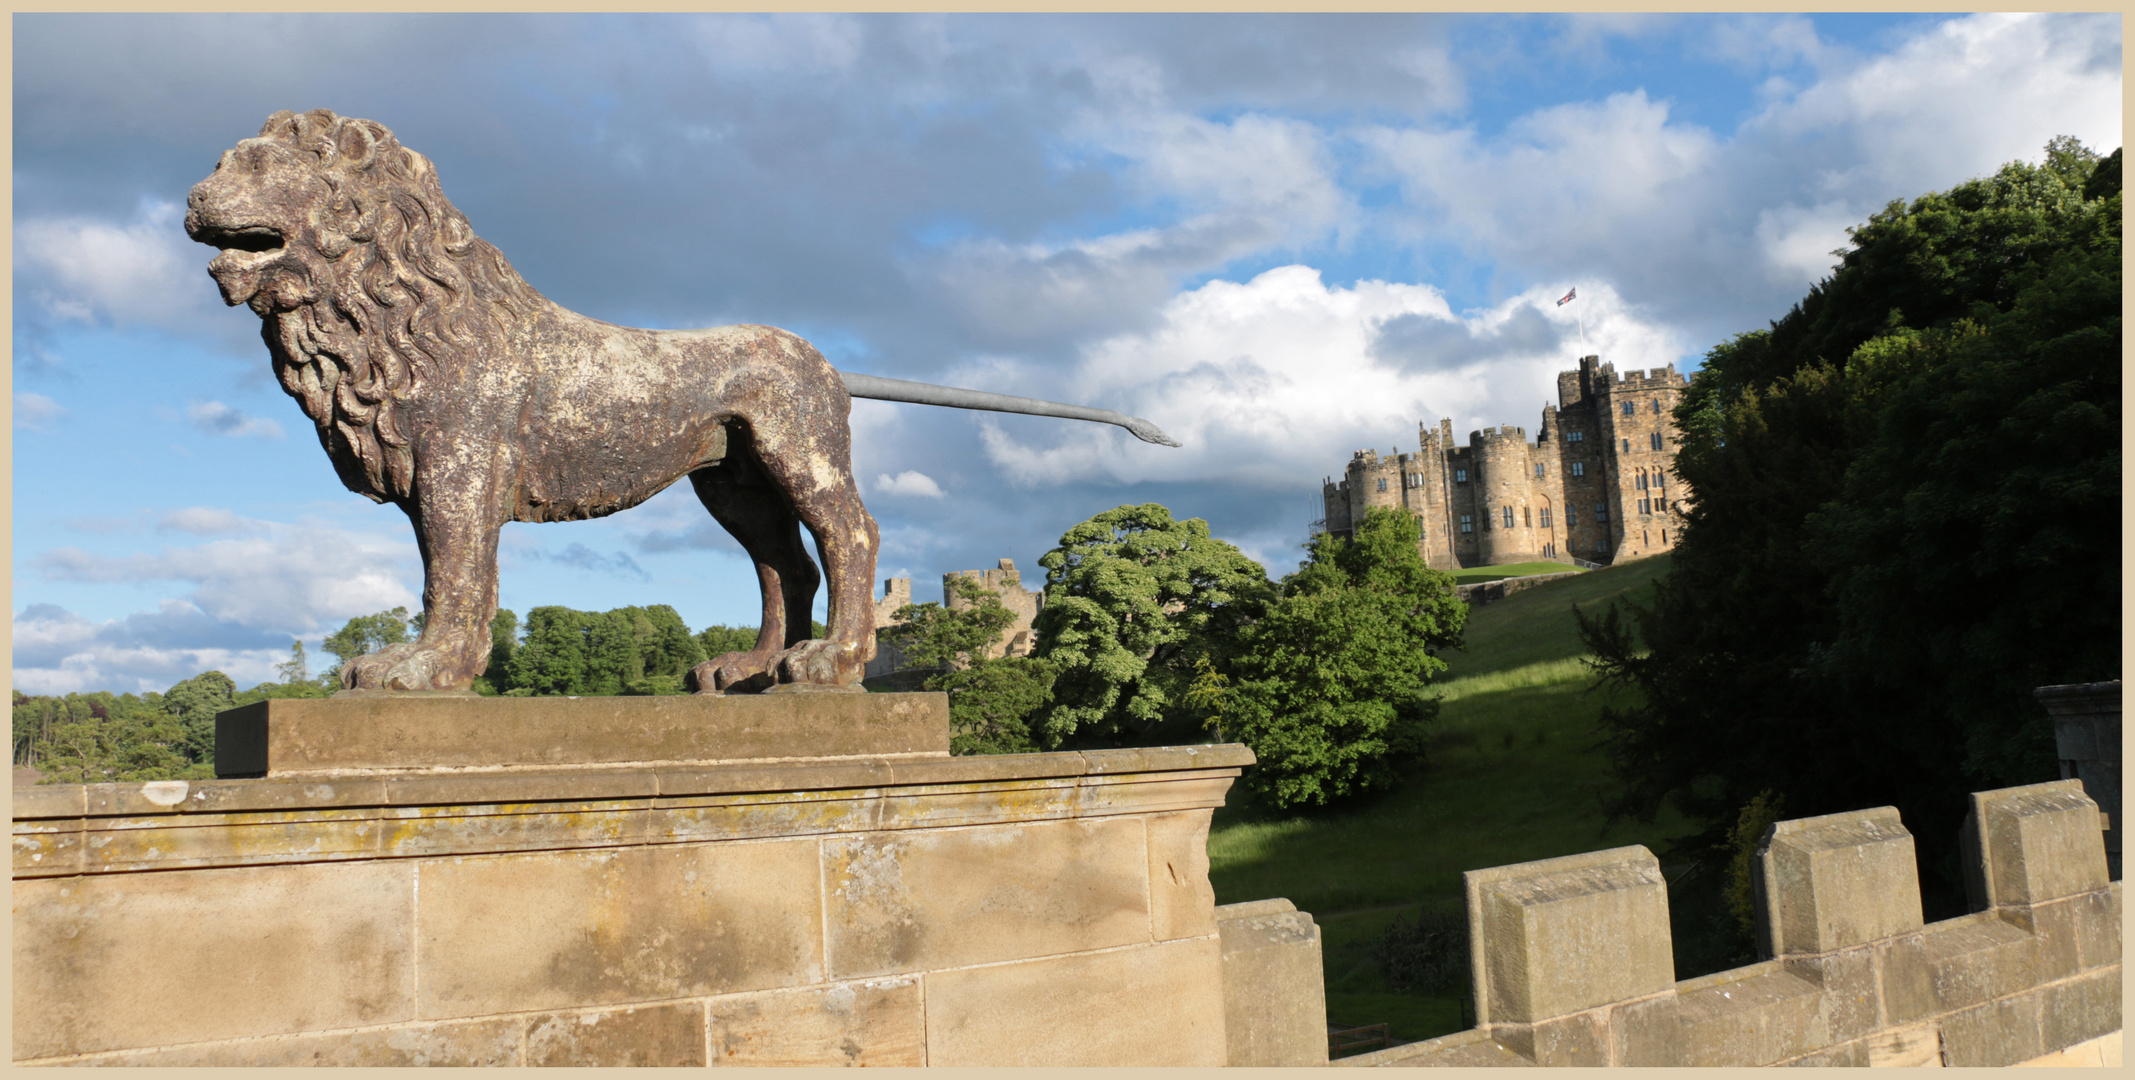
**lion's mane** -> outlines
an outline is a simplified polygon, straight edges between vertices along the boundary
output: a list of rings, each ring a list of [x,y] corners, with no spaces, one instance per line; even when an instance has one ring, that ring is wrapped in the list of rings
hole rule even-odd
[[[317,110],[307,113],[278,112],[268,119],[257,138],[277,141],[311,155],[332,194],[326,204],[310,207],[316,244],[289,250],[310,277],[312,301],[262,322],[280,382],[315,423],[322,443],[345,485],[380,502],[410,495],[415,459],[402,405],[423,391],[429,371],[471,348],[500,344],[513,323],[534,311],[541,298],[443,195],[430,160],[400,145],[389,131],[376,123]]]

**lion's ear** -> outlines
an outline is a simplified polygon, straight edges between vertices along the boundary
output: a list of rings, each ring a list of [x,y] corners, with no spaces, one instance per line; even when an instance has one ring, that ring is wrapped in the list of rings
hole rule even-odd
[[[370,125],[360,122],[344,124],[338,134],[338,154],[342,165],[350,169],[359,171],[369,166],[378,146],[378,134],[370,129]]]
[[[278,134],[293,133],[295,129],[295,114],[289,110],[279,110],[272,114],[263,125],[257,137],[264,138],[274,137]]]

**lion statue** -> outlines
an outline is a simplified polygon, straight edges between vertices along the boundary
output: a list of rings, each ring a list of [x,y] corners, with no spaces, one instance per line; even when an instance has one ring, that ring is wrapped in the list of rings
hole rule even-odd
[[[696,693],[758,692],[778,687],[855,689],[875,648],[871,592],[879,534],[851,476],[848,417],[852,395],[1073,417],[1123,425],[1145,440],[1176,445],[1146,422],[1100,410],[839,373],[801,337],[764,325],[663,332],[610,325],[561,308],[530,287],[444,196],[431,163],[377,123],[321,111],[273,114],[256,137],[239,142],[189,194],[185,226],[191,239],[222,249],[208,266],[225,302],[255,311],[279,381],[311,420],[341,480],[356,493],[399,506],[411,518],[425,568],[423,629],[417,642],[392,645],[344,665],[342,684],[352,690],[463,691],[486,669],[497,597],[497,545],[502,524],[603,517],[643,502],[686,474],[703,504],[753,559],[763,594],[761,632],[750,652],[723,654],[695,667],[687,681]],[[829,580],[827,637],[811,641],[811,604],[823,576]],[[815,538],[821,573],[802,545],[801,526]]]

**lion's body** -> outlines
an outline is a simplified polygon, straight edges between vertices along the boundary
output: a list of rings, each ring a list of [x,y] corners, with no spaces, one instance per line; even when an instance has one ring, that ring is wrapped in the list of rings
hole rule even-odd
[[[765,689],[774,684],[854,685],[873,649],[870,591],[878,533],[851,480],[847,390],[817,350],[790,333],[760,325],[668,332],[614,326],[560,308],[527,285],[444,198],[427,160],[400,146],[381,125],[322,112],[273,116],[259,136],[231,151],[189,198],[188,233],[226,250],[209,266],[227,300],[258,312],[279,379],[313,421],[340,477],[355,492],[403,507],[414,524],[425,563],[425,628],[420,640],[351,661],[342,677],[352,689],[462,689],[484,670],[496,600],[496,533],[506,521],[562,521],[604,516],[643,502],[683,476],[755,560],[764,594],[764,627],[754,650],[715,658],[691,673],[698,692]],[[804,524],[815,537],[831,589],[829,637],[806,641],[818,575],[799,539]]]

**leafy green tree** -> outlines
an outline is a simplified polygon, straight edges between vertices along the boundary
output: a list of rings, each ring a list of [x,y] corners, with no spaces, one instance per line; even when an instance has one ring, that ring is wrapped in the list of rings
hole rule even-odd
[[[1352,794],[1391,787],[1422,759],[1426,725],[1437,716],[1438,702],[1428,691],[1428,680],[1446,667],[1437,652],[1460,645],[1468,607],[1456,597],[1452,577],[1426,567],[1418,552],[1419,527],[1410,515],[1384,507],[1371,509],[1351,540],[1324,532],[1309,542],[1307,562],[1282,582],[1281,598],[1245,630],[1233,665],[1235,682],[1226,690],[1214,689],[1206,676],[1196,686],[1196,698],[1219,697],[1223,728],[1253,749],[1259,761],[1246,780],[1278,807],[1321,805]]]
[[[949,700],[953,754],[993,754],[1027,752],[1041,748],[1030,727],[1030,718],[1050,702],[1055,670],[1051,662],[1035,657],[1003,657],[986,659],[930,677],[927,689],[946,691]]]
[[[17,702],[17,728],[22,730],[25,710],[30,713],[30,726],[37,731],[24,758],[41,769],[43,783],[88,783],[211,778],[213,765],[189,760],[182,747],[187,734],[179,718],[161,708],[161,697],[150,695],[151,700],[99,692],[58,697],[33,697]]]
[[[513,687],[511,675],[513,659],[518,647],[519,618],[512,610],[500,608],[493,616],[491,621],[492,649],[483,675],[477,679],[474,688],[479,694],[501,694]]]
[[[589,667],[587,613],[559,606],[542,606],[529,610],[525,639],[514,655],[510,672],[513,688],[536,694],[582,694],[588,682]]]
[[[998,594],[969,578],[954,577],[946,579],[944,588],[963,604],[954,608],[933,602],[903,605],[893,613],[894,624],[880,632],[880,641],[900,648],[911,667],[952,669],[967,666],[1015,620],[1015,614],[1003,605]]]
[[[323,639],[322,648],[336,656],[338,661],[324,674],[329,681],[337,681],[341,670],[349,661],[391,645],[410,641],[411,621],[406,607],[397,607],[388,611],[352,618],[339,630]],[[420,631],[419,616],[413,629]]]
[[[1274,594],[1263,569],[1233,546],[1212,536],[1203,519],[1175,520],[1167,508],[1151,503],[1108,510],[1073,528],[1038,563],[1048,571],[1045,604],[1034,624],[1039,643],[1035,652],[1057,667],[1052,702],[1039,717],[1038,737],[1051,746],[1073,738],[1101,742],[1146,737],[1174,713],[1193,676],[1193,658],[1204,654],[1227,658],[1235,653],[1238,630],[1260,614]]]
[[[235,684],[229,676],[219,671],[209,671],[174,685],[162,695],[162,709],[178,722],[181,736],[176,748],[190,761],[212,764],[214,756],[215,718],[217,714],[234,706]]]
[[[1648,819],[1670,800],[1701,825],[1680,849],[1717,862],[1731,854],[1730,829],[1762,793],[1801,817],[1888,803],[1899,808],[1919,844],[1930,918],[1962,909],[1955,841],[1967,791],[2052,778],[2051,728],[2028,693],[2036,685],[2117,678],[2119,667],[2120,151],[2103,162],[2072,140],[2055,139],[2042,164],[2011,163],[1993,176],[1889,207],[1855,230],[1841,266],[1769,330],[1737,336],[1711,352],[1676,413],[1685,438],[1675,466],[1695,495],[1666,579],[1647,608],[1617,606],[1581,622],[1606,676],[1639,690],[1639,706],[1604,712],[1605,742],[1623,786],[1615,811]]]

